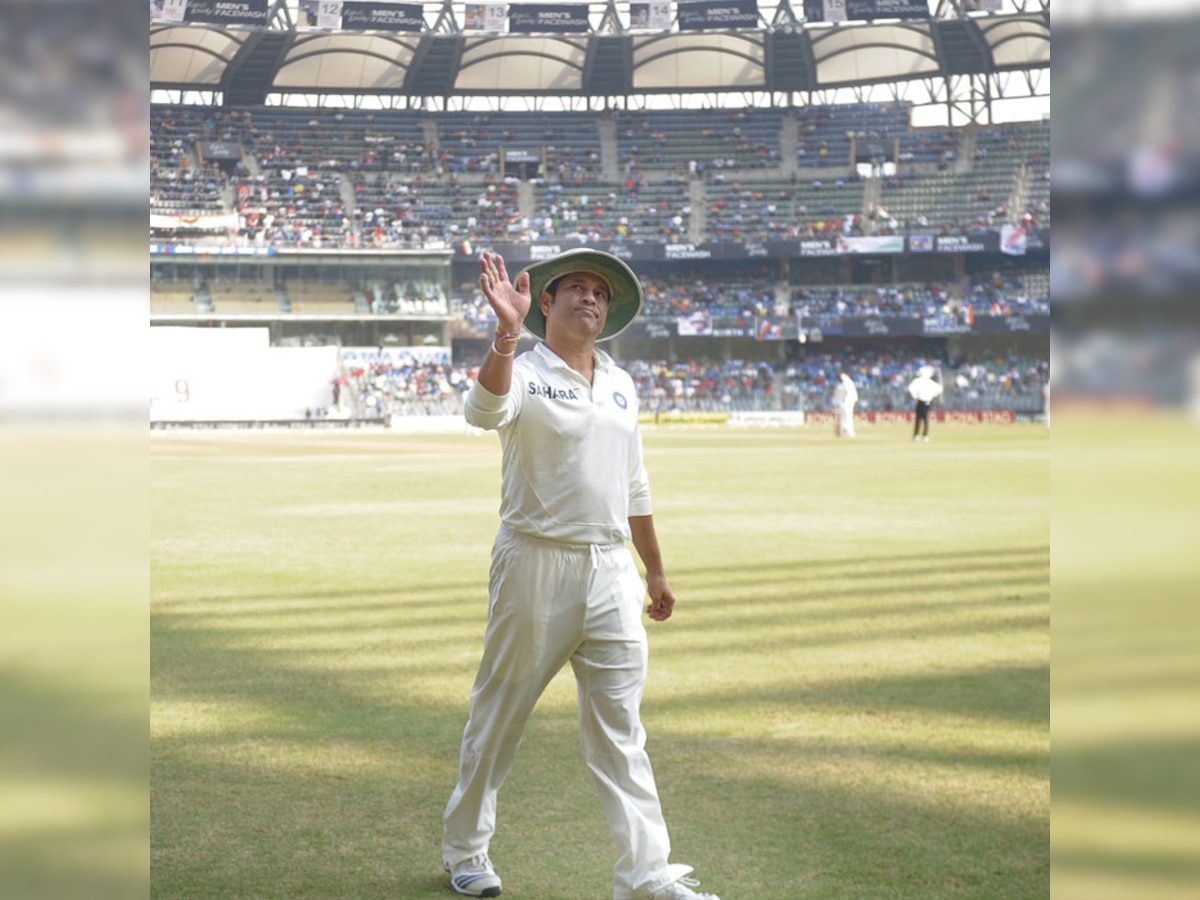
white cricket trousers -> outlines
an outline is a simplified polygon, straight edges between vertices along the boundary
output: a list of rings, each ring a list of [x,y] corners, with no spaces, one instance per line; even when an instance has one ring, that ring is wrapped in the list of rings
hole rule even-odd
[[[462,739],[459,778],[444,815],[443,857],[448,866],[487,851],[496,826],[497,794],[514,761],[526,723],[543,691],[568,660],[577,681],[582,749],[619,852],[614,881],[614,900],[632,900],[672,880],[668,867],[670,844],[645,743],[639,710],[647,671],[648,651],[641,610],[646,589],[626,545],[568,545],[535,538],[502,527],[494,543],[490,576],[490,606],[482,659],[471,695],[469,719]]]

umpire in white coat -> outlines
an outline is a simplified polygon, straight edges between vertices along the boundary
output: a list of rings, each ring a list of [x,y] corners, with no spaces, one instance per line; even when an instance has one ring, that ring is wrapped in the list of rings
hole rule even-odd
[[[923,366],[919,371],[918,376],[911,381],[908,388],[909,395],[915,400],[914,430],[912,437],[912,441],[917,441],[921,435],[924,441],[928,441],[929,421],[930,408],[933,402],[943,391],[943,385],[933,380],[934,369],[929,366]]]
[[[618,850],[614,881],[614,900],[715,897],[694,892],[690,866],[669,864],[670,844],[645,743],[639,710],[649,662],[641,607],[649,589],[648,617],[659,622],[671,617],[675,599],[665,574],[653,522],[649,484],[644,467],[635,383],[596,343],[622,332],[642,309],[643,291],[634,273],[618,257],[584,248],[530,266],[511,282],[502,257],[484,253],[480,285],[500,324],[465,405],[468,423],[499,432],[502,449],[501,525],[492,551],[488,626],[461,747],[459,778],[444,815],[443,862],[455,891],[469,896],[498,897],[502,884],[487,854],[497,818],[497,795],[513,763],[528,717],[550,680],[569,662],[576,677],[583,751]],[[543,341],[516,358],[522,327]],[[644,586],[626,542],[631,540],[647,571]],[[579,896],[577,887],[566,883],[555,896]]]

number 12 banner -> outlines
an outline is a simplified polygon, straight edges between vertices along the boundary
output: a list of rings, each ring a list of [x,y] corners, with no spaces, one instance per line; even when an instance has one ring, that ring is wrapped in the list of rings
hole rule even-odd
[[[310,28],[333,30],[370,30],[419,32],[424,28],[423,7],[418,3],[391,3],[378,0],[300,0],[301,25]]]

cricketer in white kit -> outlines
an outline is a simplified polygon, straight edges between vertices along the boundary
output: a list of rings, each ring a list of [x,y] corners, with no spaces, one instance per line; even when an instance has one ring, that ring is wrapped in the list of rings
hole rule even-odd
[[[632,378],[594,344],[625,329],[643,306],[641,286],[623,261],[603,252],[583,248],[528,267],[511,283],[501,257],[484,253],[480,284],[499,320],[499,329],[465,405],[468,423],[499,432],[502,449],[501,523],[492,551],[488,624],[460,752],[460,776],[444,815],[443,862],[455,891],[471,896],[498,897],[502,886],[487,853],[497,822],[497,795],[513,763],[530,713],[552,678],[569,662],[576,678],[583,752],[619,852],[614,872],[614,900],[716,897],[692,891],[691,867],[669,863],[670,842],[645,744],[639,710],[649,662],[642,604],[648,590],[650,618],[661,621],[670,617],[674,604],[653,525],[650,489],[643,461],[636,392]],[[516,357],[521,326],[544,341]],[[644,586],[626,542],[631,540],[647,571]]]

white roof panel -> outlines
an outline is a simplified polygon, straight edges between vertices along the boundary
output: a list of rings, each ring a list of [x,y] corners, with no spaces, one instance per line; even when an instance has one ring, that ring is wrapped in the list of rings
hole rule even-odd
[[[762,35],[757,33],[683,33],[659,37],[634,37],[633,42],[633,64],[632,87],[638,90],[691,90],[699,88],[740,88],[753,89],[765,86],[765,53]]]
[[[150,83],[187,84],[201,86],[219,84],[226,68],[250,32],[246,30],[198,28],[194,26],[153,28],[150,35]]]
[[[820,85],[848,84],[891,80],[939,74],[940,68],[931,29],[928,23],[909,25],[874,25],[814,30],[812,34],[817,80]]]
[[[296,42],[289,50],[273,84],[273,88],[302,90],[318,86],[322,89],[345,90],[373,90],[402,88],[408,68],[415,54],[416,41],[395,37],[356,33],[334,33],[307,37]]]
[[[454,86],[456,90],[471,91],[577,91],[582,89],[587,38],[504,36],[467,38]]]
[[[994,63],[998,67],[1022,67],[1050,64],[1050,30],[1045,21],[1036,17],[1006,17],[1002,19],[976,19],[991,49]]]

